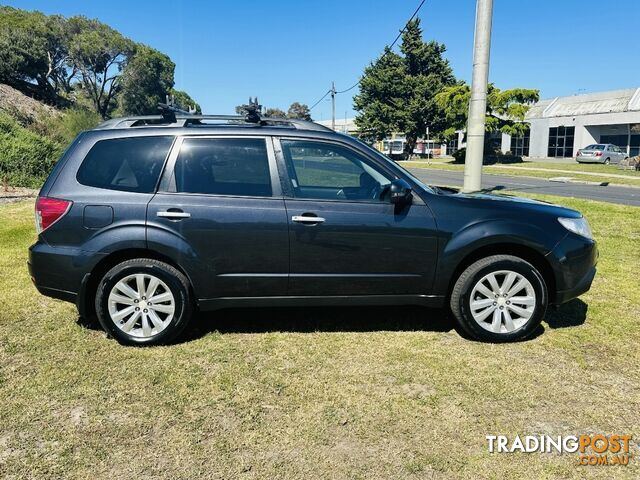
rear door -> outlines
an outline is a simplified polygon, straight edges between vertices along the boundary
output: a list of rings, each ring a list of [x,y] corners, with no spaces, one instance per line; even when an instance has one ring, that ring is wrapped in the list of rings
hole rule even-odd
[[[436,247],[435,222],[430,210],[416,195],[414,205],[398,209],[389,202],[385,189],[394,178],[393,173],[362,153],[346,145],[315,140],[287,139],[282,138],[277,146],[284,177],[288,179],[285,201],[290,229],[290,262],[289,295],[312,296],[428,294],[432,283],[436,259]]]
[[[192,276],[191,280],[199,298],[276,296],[286,294],[289,256],[287,219],[270,138],[258,136],[227,137],[207,136],[177,138],[158,192],[149,204],[147,218],[149,247],[176,257]]]

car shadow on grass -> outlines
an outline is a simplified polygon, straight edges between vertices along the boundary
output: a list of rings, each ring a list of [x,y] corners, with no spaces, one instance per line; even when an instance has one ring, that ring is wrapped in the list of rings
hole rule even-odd
[[[199,338],[213,332],[224,333],[249,333],[292,332],[301,333],[324,332],[424,331],[445,333],[454,330],[465,338],[469,338],[455,323],[450,313],[444,309],[433,309],[416,306],[378,306],[376,307],[310,307],[225,309],[212,312],[199,313],[193,326],[182,341],[187,341]],[[575,327],[585,323],[588,305],[578,298],[555,308],[549,308],[543,322],[551,329]],[[545,332],[545,328],[542,324],[525,341],[533,340]]]
[[[443,309],[433,309],[417,306],[377,306],[375,307],[287,307],[233,308],[198,313],[191,326],[175,343],[180,343],[192,341],[214,332],[225,334],[241,334],[279,332],[306,333],[321,332],[364,332],[387,331],[404,332],[408,331],[439,332],[445,333],[454,330],[464,338],[470,339],[466,333],[460,330],[447,310]],[[549,308],[543,322],[553,329],[579,326],[585,322],[588,305],[578,298],[556,309]],[[102,330],[97,320],[79,317],[77,321],[79,326],[93,330]],[[538,337],[545,331],[545,327],[541,324],[524,342]]]
[[[191,338],[197,338],[210,332],[229,333],[297,332],[301,333],[322,332],[362,332],[385,331],[424,331],[447,332],[454,329],[454,321],[442,310],[414,306],[377,306],[375,307],[327,307],[247,308],[227,309],[200,313],[193,325]]]
[[[551,329],[556,329],[574,327],[580,326],[585,323],[588,309],[588,305],[583,300],[579,299],[574,299],[560,306],[556,309],[552,308],[548,309],[544,320]]]

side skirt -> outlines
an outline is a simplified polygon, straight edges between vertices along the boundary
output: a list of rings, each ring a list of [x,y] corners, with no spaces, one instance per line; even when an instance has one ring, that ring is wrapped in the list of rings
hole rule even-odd
[[[210,299],[201,299],[197,302],[201,310],[205,311],[226,308],[249,307],[298,307],[321,306],[371,306],[394,305],[416,305],[434,308],[441,308],[444,304],[445,297],[436,295],[363,295],[361,296],[288,296],[266,297],[225,297]]]

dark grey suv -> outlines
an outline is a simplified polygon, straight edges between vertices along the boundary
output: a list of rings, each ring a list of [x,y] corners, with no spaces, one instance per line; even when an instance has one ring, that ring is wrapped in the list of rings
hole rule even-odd
[[[586,220],[578,212],[549,204],[505,196],[460,193],[454,190],[427,186],[372,148],[359,141],[310,122],[244,117],[177,115],[171,111],[162,116],[115,119],[80,135],[69,147],[42,188],[36,203],[38,241],[30,248],[29,267],[34,284],[42,294],[76,303],[81,316],[96,315],[106,331],[124,344],[166,344],[182,332],[196,311],[245,306],[414,304],[450,308],[461,328],[476,339],[499,342],[527,338],[541,322],[548,304],[564,303],[589,289],[595,273],[597,249]]]

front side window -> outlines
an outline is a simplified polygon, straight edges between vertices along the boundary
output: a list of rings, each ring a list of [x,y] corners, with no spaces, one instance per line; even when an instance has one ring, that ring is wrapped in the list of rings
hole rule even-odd
[[[253,138],[185,138],[183,142],[175,166],[175,183],[177,192],[182,193],[210,194],[240,196],[272,196],[272,190],[268,157],[265,140]]]
[[[336,200],[373,201],[383,201],[391,180],[363,157],[355,152],[343,146],[319,142],[283,140],[282,147],[293,189],[296,197]]]
[[[154,137],[137,137],[110,139],[98,141],[88,153],[78,171],[77,178],[78,182],[84,185],[107,189],[143,193],[150,193],[154,191],[165,160],[174,138],[170,136]]]

